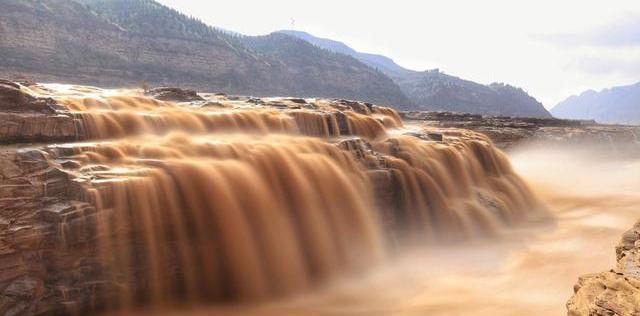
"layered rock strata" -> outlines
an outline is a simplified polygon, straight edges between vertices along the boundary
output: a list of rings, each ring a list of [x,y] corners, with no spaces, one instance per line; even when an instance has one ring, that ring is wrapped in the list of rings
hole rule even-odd
[[[615,250],[617,261],[616,266],[609,271],[581,276],[574,286],[575,293],[567,303],[568,315],[573,316],[609,316],[613,315],[630,316],[640,314],[640,222],[637,222],[631,229],[625,232]]]

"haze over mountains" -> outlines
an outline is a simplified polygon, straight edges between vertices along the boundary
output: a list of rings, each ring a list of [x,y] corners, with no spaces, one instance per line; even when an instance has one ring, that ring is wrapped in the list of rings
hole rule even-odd
[[[317,38],[302,32],[278,32],[263,36],[242,36],[214,28],[151,0],[5,0],[0,15],[0,77],[15,77],[22,76],[35,80],[114,86],[135,85],[145,81],[152,85],[177,85],[207,91],[264,96],[331,97],[365,100],[374,103],[391,105],[400,109],[437,110],[519,116],[546,117],[551,116],[540,103],[521,89],[502,84],[483,85],[451,76],[437,70],[419,72],[401,67],[388,57],[358,52],[339,42]]]
[[[575,119],[593,119],[601,123],[611,123],[640,125],[640,82],[632,85],[615,87],[597,92],[593,90],[589,90],[584,92],[579,95],[570,97],[556,105],[551,111],[553,115],[560,118]]]
[[[495,83],[490,85],[483,85],[446,74],[437,69],[425,71],[418,71],[407,69],[397,64],[391,59],[385,56],[359,52],[341,42],[317,37],[304,32],[287,30],[279,32],[303,39],[319,47],[332,51],[350,55],[364,63],[381,71],[394,80],[417,107],[423,110],[441,110],[472,113],[523,116],[538,117],[551,117],[543,105],[523,90],[506,84]]]

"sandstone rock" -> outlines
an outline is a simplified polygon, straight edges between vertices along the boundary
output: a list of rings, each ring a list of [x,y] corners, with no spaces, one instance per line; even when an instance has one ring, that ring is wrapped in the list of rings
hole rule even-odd
[[[620,242],[616,248],[616,255],[618,261],[628,254],[637,247],[636,244],[637,241],[640,240],[640,221],[632,228],[627,231],[623,234]]]
[[[47,98],[37,98],[21,90],[21,86],[10,81],[0,79],[0,110],[5,111],[28,112],[49,113],[53,113],[60,108],[53,99]]]
[[[7,109],[18,108],[22,105],[31,102],[35,101],[35,97],[25,93],[20,90],[20,85],[6,80],[0,79],[0,105],[3,109]]]
[[[307,101],[305,99],[297,98],[289,98],[285,99],[293,103],[302,104],[307,104]]]
[[[74,260],[68,263],[58,247],[62,242],[62,222],[66,220],[71,232],[67,240],[76,241],[81,239],[81,233],[91,233],[85,229],[80,229],[73,219],[93,214],[85,204],[70,204],[67,189],[71,187],[69,175],[59,169],[50,167],[48,153],[40,149],[20,149],[7,147],[0,154],[0,162],[3,166],[0,181],[0,213],[0,315],[62,314],[59,302],[62,298],[53,294],[53,281],[62,275],[78,268],[74,262],[84,255],[67,255]],[[83,224],[91,221],[81,220]]]
[[[40,113],[14,113],[0,112],[0,143],[40,142],[68,141],[77,139],[81,139],[85,136],[78,127],[79,122],[70,115],[66,114],[47,115]]]
[[[22,174],[22,170],[10,159],[8,157],[4,157],[0,155],[0,174],[5,178],[13,178],[18,176]]]
[[[618,261],[616,267],[610,271],[582,276],[574,287],[574,296],[567,302],[568,316],[609,316],[613,315],[628,316],[640,315],[640,241],[640,220],[634,227],[625,233],[616,249],[616,253]]]
[[[0,230],[4,230],[8,229],[9,225],[9,222],[5,219],[1,217],[0,218]]]
[[[16,297],[24,299],[37,297],[41,295],[44,291],[44,285],[42,280],[32,277],[27,276],[14,280],[9,286],[4,289],[3,294],[8,297]]]
[[[364,102],[358,101],[339,99],[335,99],[334,102],[338,104],[343,106],[345,109],[349,109],[353,111],[361,114],[365,114],[371,111],[372,105],[372,104]]]
[[[144,93],[146,95],[152,97],[159,100],[167,101],[182,102],[205,101],[203,98],[198,95],[196,91],[192,90],[178,88],[172,87],[159,87],[157,88],[153,88]]]
[[[336,119],[338,123],[339,130],[341,134],[345,135],[349,134],[349,125],[348,120],[346,116],[343,112],[339,111],[337,112],[336,113]]]
[[[9,312],[12,308],[16,306],[17,304],[16,300],[7,296],[0,296],[0,314],[5,315],[10,314]]]
[[[371,147],[369,143],[364,140],[360,138],[354,138],[351,138],[339,141],[337,144],[341,149],[351,152],[354,157],[359,160],[365,162],[366,156],[371,154]]]

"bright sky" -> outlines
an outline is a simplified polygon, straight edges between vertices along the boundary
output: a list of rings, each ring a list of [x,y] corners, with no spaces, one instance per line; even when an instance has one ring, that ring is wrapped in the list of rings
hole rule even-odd
[[[359,51],[382,54],[392,58],[401,65],[416,70],[439,68],[446,73],[482,83],[503,82],[522,87],[549,108],[570,95],[589,89],[598,90],[612,86],[630,84],[640,81],[640,0],[531,0],[527,1],[491,0],[478,1],[470,0],[398,0],[388,1],[366,0],[329,0],[317,1],[283,0],[255,1],[245,0],[158,0],[162,3],[215,26],[249,35],[260,35],[283,29],[291,29],[293,18],[296,30],[305,31],[317,36],[341,41]]]

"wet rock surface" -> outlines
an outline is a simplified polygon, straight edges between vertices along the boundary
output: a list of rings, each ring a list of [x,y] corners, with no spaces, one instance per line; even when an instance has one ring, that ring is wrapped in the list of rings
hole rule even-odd
[[[58,283],[66,273],[77,273],[79,254],[73,254],[71,249],[63,251],[62,229],[66,214],[63,210],[76,209],[82,205],[91,209],[91,205],[72,200],[75,191],[71,176],[49,160],[48,154],[38,149],[7,146],[0,150],[0,291],[0,315],[14,315],[55,314],[64,312],[59,303],[62,299],[59,295]],[[64,252],[70,255],[66,263]]]
[[[67,141],[77,138],[82,132],[78,128],[78,123],[71,114],[63,112],[63,108],[50,98],[36,97],[25,91],[22,85],[6,80],[0,79],[0,143],[38,142]]]
[[[0,112],[0,144],[47,142],[59,142],[70,141],[83,138],[83,133],[81,124],[71,114],[56,114],[46,115],[38,113],[4,113]]]

